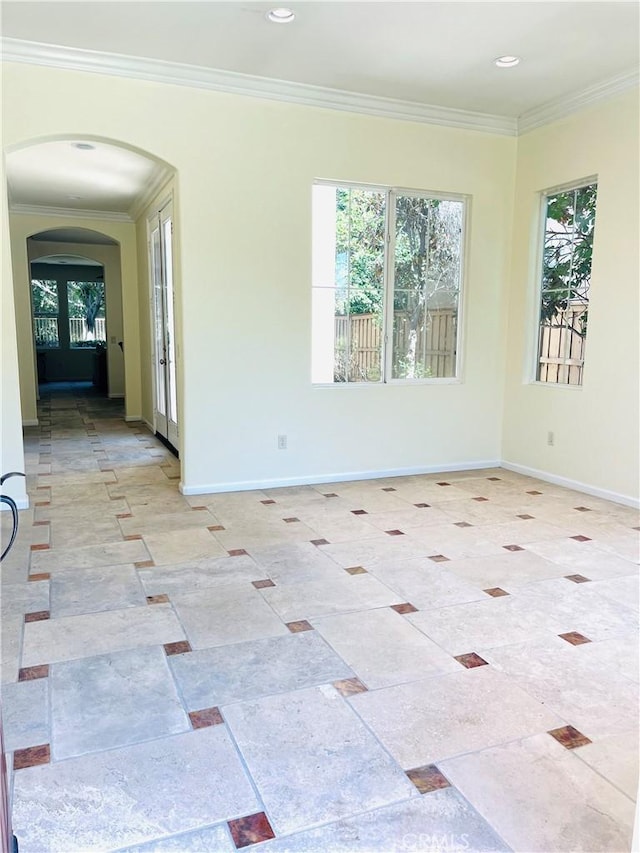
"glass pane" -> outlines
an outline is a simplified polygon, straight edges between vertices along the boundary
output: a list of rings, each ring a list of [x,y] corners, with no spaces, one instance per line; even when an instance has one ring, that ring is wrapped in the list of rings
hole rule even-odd
[[[317,382],[368,382],[381,380],[382,341],[382,321],[384,298],[385,193],[366,189],[325,186],[315,186],[313,192],[313,288],[312,381]]]
[[[397,379],[415,379],[437,377],[452,377],[456,375],[457,320],[462,258],[462,232],[464,205],[462,201],[429,199],[416,196],[397,196],[396,201],[396,240],[394,262],[394,298],[392,378]]]
[[[160,233],[159,228],[155,228],[151,235],[151,255],[152,269],[154,322],[155,354],[156,404],[156,411],[161,415],[166,415],[166,394],[164,366],[159,362],[166,358],[164,339],[164,320],[161,263],[160,242]]]
[[[104,281],[67,281],[67,290],[69,325],[69,338],[71,348],[82,348],[95,347],[99,344],[106,344],[105,298]]]
[[[170,420],[177,424],[177,397],[176,374],[175,337],[174,302],[173,275],[172,244],[172,219],[165,219],[163,223],[163,254],[166,290],[166,334],[168,358],[169,382],[169,391],[168,400]]]
[[[55,280],[32,279],[31,284],[34,332],[36,347],[58,348],[60,344],[59,339],[58,319],[59,307],[57,284]]]
[[[581,384],[587,326],[590,281],[596,206],[597,184],[586,186],[548,195],[546,202],[546,215],[543,254],[537,380],[565,384]]]

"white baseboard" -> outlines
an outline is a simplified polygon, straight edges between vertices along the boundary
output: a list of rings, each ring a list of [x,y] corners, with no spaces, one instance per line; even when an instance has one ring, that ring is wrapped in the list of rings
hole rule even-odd
[[[142,421],[155,436],[155,428],[153,424],[144,418],[142,418]]]
[[[406,468],[340,473],[324,475],[309,475],[296,477],[249,481],[242,481],[223,483],[188,485],[181,482],[179,486],[180,492],[185,495],[192,495],[268,489],[291,486],[388,478],[425,474],[471,470],[500,467],[500,462],[496,460],[485,460],[474,462],[464,462],[441,465],[421,466]]]
[[[125,395],[124,393],[109,393],[108,395],[108,399],[122,399],[126,396]]]
[[[25,427],[34,427],[39,425],[39,421],[36,417],[35,419],[24,419],[22,422],[22,426]]]
[[[505,469],[577,491],[607,500],[635,508],[640,508],[640,499],[586,484],[578,481],[529,467],[510,462],[503,459],[500,465]]]
[[[127,422],[134,422],[141,421],[143,420],[141,416],[142,415],[126,415],[124,419],[126,423]]]

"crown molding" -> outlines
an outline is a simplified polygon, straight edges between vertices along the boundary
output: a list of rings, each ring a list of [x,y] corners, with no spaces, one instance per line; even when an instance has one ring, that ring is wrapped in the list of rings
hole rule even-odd
[[[487,114],[357,93],[186,64],[62,46],[9,38],[2,38],[2,56],[4,61],[19,62],[77,71],[90,72],[163,83],[206,89],[215,91],[400,120],[513,136],[517,135],[517,120],[511,117]]]
[[[614,77],[591,86],[577,93],[545,103],[520,115],[517,124],[517,134],[521,135],[542,126],[564,118],[583,109],[640,85],[640,72],[636,68]]]
[[[134,221],[128,213],[99,210],[83,209],[75,209],[64,207],[60,207],[14,203],[9,203],[9,212],[12,214],[25,215],[48,216],[60,218],[96,219],[110,221],[130,223]]]
[[[134,221],[138,219],[155,198],[169,182],[172,177],[165,168],[159,168],[151,181],[146,187],[142,195],[136,199],[128,213],[129,217]]]

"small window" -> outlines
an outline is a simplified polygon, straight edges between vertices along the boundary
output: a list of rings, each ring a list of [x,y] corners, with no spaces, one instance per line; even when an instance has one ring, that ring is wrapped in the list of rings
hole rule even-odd
[[[582,384],[587,328],[593,245],[596,209],[597,183],[593,181],[582,185],[544,193],[545,227],[544,231],[539,320],[537,380],[541,382],[577,386]]]
[[[60,347],[59,332],[59,304],[57,282],[53,280],[32,279],[31,283],[35,345],[40,348],[56,348]]]
[[[104,281],[67,281],[68,314],[69,322],[69,344],[71,348],[87,348],[94,347],[99,343],[106,343]]]
[[[317,383],[366,383],[451,378],[457,375],[458,318],[462,271],[465,201],[460,198],[434,198],[426,193],[356,186],[340,186],[322,183],[313,187],[312,382]]]

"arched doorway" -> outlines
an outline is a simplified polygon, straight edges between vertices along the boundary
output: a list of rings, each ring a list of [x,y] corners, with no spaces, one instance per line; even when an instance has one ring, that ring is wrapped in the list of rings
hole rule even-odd
[[[158,364],[167,360],[157,329],[153,260],[148,250],[149,223],[169,201],[175,211],[176,178],[174,169],[151,154],[118,141],[91,137],[68,137],[28,142],[7,153],[7,172],[10,202],[9,210],[15,290],[23,292],[16,301],[20,386],[24,424],[36,419],[38,365],[31,310],[31,262],[41,257],[68,253],[102,263],[105,269],[107,379],[109,396],[124,396],[126,420],[142,420],[155,430],[158,419]],[[110,250],[120,252],[114,277],[101,255]],[[173,400],[178,400],[180,373],[174,360],[171,366]],[[173,281],[179,280],[176,251],[171,253]],[[176,329],[170,336],[167,351],[175,353]],[[178,286],[170,296],[177,301]]]

